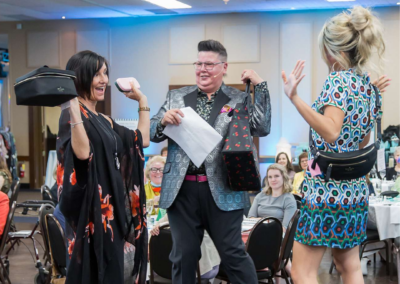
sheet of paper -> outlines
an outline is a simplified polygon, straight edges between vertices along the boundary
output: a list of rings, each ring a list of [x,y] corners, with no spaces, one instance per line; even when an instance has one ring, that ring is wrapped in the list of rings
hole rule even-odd
[[[386,169],[385,160],[385,149],[379,149],[377,152],[377,163],[378,171],[380,172],[385,170]]]
[[[163,132],[166,135],[175,141],[186,153],[194,164],[199,168],[206,158],[223,138],[220,134],[203,119],[190,107],[180,109],[184,115],[179,126],[173,125],[167,125]]]

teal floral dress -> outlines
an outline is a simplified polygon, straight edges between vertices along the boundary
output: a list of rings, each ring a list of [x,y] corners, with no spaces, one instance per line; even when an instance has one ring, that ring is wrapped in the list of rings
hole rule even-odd
[[[314,177],[307,171],[302,188],[305,195],[302,201],[302,207],[295,237],[296,242],[312,246],[322,246],[343,249],[350,248],[360,245],[366,238],[366,232],[368,212],[368,186],[364,177],[351,180],[337,180],[331,179],[325,183],[323,174]],[[334,106],[343,111],[345,115],[340,135],[334,143],[328,143],[312,128],[312,136],[314,143],[319,150],[337,153],[355,151],[359,149],[359,145],[368,133],[372,130],[378,111],[375,106],[375,92],[367,74],[360,75],[351,70],[331,73],[326,80],[321,93],[311,108],[323,115],[325,106]],[[309,150],[309,160],[314,158]]]

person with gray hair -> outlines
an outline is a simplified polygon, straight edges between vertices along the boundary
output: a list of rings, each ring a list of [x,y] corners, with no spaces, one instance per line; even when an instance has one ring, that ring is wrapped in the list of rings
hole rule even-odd
[[[255,87],[254,105],[249,95],[225,84],[222,79],[228,68],[226,48],[219,42],[214,40],[208,40],[199,42],[197,61],[193,63],[196,79],[196,85],[169,91],[165,102],[157,114],[151,119],[150,134],[152,142],[161,142],[168,139],[168,152],[167,161],[165,165],[160,202],[160,208],[168,209],[168,213],[173,241],[173,247],[170,257],[173,267],[173,284],[194,284],[197,264],[201,256],[200,246],[205,230],[209,233],[219,253],[224,269],[232,284],[253,284],[258,283],[254,265],[250,257],[245,251],[244,243],[241,238],[241,225],[243,218],[243,208],[251,206],[247,192],[240,192],[232,191],[228,182],[228,178],[222,155],[224,138],[207,157],[199,168],[194,165],[187,154],[176,142],[164,135],[163,130],[167,124],[180,125],[183,115],[180,108],[189,107],[196,111],[199,116],[210,124],[223,138],[227,135],[230,121],[229,112],[233,110],[237,104],[247,100],[249,112],[249,122],[252,135],[262,137],[269,134],[271,122],[271,108],[270,99],[267,83],[253,70],[245,69],[242,73],[240,78],[244,83],[250,80]]]
[[[400,146],[399,146],[395,148],[394,154],[395,166],[386,169],[386,180],[396,180],[399,175],[400,177]]]

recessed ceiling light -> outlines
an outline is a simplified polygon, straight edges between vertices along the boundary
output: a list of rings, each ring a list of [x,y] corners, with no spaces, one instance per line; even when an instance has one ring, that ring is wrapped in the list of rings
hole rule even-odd
[[[192,7],[179,1],[175,0],[144,0],[151,3],[162,7],[168,9],[181,9],[192,8]]]
[[[400,5],[400,2],[398,2],[397,5]]]
[[[65,19],[65,16],[62,16],[62,19]]]
[[[353,2],[356,0],[327,0],[325,1],[332,2]]]
[[[295,10],[295,7],[291,7],[291,10]]]

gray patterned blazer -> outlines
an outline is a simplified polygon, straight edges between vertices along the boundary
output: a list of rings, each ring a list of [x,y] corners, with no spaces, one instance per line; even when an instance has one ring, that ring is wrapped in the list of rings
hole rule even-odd
[[[164,168],[164,172],[161,189],[160,207],[166,209],[170,207],[178,194],[187,172],[190,160],[188,156],[180,146],[161,132],[157,125],[162,119],[167,111],[171,109],[178,109],[189,106],[196,111],[198,88],[196,85],[174,90],[168,92],[166,100],[156,115],[151,119],[150,132],[150,138],[152,142],[160,142],[168,138],[168,152],[167,161]],[[225,144],[223,139],[207,157],[204,163],[209,184],[213,197],[217,205],[221,210],[227,211],[240,209],[251,206],[247,192],[236,192],[230,190],[227,178],[227,171],[224,165],[222,154],[222,148]],[[252,136],[262,137],[268,135],[270,131],[271,119],[271,111],[270,98],[266,81],[256,85],[255,92],[255,105],[248,103],[249,109],[249,119]],[[241,103],[246,99],[251,100],[245,93],[238,90],[232,87],[227,86],[223,83],[220,91],[217,95],[215,99],[208,123],[223,137],[226,137],[230,120],[226,113],[221,113],[222,106],[227,105],[234,108],[237,103]]]

